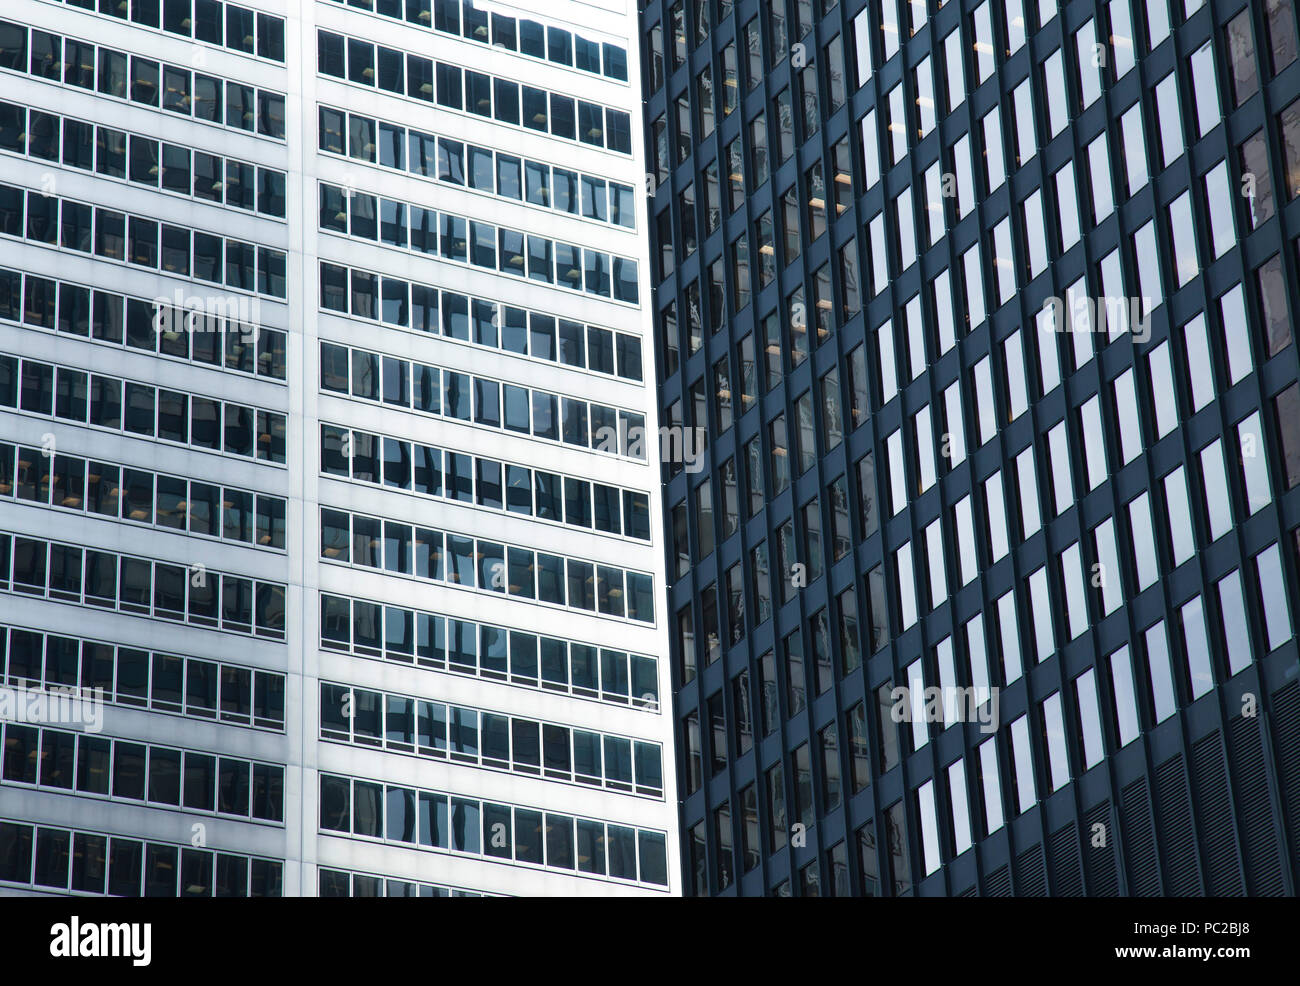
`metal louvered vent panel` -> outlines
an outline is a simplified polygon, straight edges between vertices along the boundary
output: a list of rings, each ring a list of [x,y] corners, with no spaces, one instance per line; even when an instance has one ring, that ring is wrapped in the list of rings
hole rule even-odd
[[[1274,750],[1286,824],[1292,853],[1300,857],[1300,682],[1291,682],[1273,694],[1273,730]],[[1293,872],[1300,880],[1300,863],[1293,860]]]
[[[1129,893],[1133,896],[1159,896],[1161,892],[1157,857],[1152,825],[1150,797],[1144,778],[1131,783],[1122,790],[1120,816]]]
[[[1049,836],[1047,844],[1051,890],[1053,896],[1082,896],[1084,892],[1081,870],[1078,830],[1072,822]]]
[[[1042,846],[1036,845],[1018,855],[1015,860],[1016,895],[1022,897],[1047,897],[1046,871],[1044,864]]]
[[[1242,853],[1248,893],[1253,896],[1278,896],[1286,893],[1281,867],[1281,853],[1272,800],[1269,792],[1265,767],[1261,719],[1241,716],[1231,721],[1228,727],[1229,760],[1242,839]]]
[[[1097,897],[1118,896],[1119,890],[1115,844],[1117,834],[1112,823],[1110,801],[1096,805],[1087,811],[1084,817],[1084,828],[1080,835],[1088,896]]]
[[[1198,864],[1188,788],[1183,755],[1177,754],[1156,767],[1154,780],[1156,829],[1165,878],[1165,891],[1168,896],[1203,896]]]
[[[1009,865],[1003,865],[988,875],[985,881],[985,896],[994,897],[1011,897],[1011,889]]]
[[[1242,896],[1245,890],[1237,855],[1235,826],[1233,821],[1226,769],[1220,734],[1217,730],[1195,742],[1192,749],[1191,771],[1195,804],[1208,894],[1212,896]]]

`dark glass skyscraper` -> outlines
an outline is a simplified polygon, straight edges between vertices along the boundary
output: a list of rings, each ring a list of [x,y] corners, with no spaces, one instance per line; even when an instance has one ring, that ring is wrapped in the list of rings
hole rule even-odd
[[[650,0],[642,10],[661,425],[707,433],[704,454],[664,465],[685,892],[704,895],[1295,894],[1300,883],[1300,691],[1295,624],[1300,612],[1300,350],[1295,343],[1300,223],[1300,64],[1294,0],[912,0]]]
[[[0,0],[0,895],[428,897],[525,895],[666,897],[680,892],[659,509],[653,351],[648,345],[648,242],[637,188],[646,170],[632,121],[639,108],[636,11],[623,0],[549,0],[535,9],[459,0]]]

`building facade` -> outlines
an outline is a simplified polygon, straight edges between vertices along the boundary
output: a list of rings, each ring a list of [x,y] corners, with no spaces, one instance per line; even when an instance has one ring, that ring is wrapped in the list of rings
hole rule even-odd
[[[367,896],[679,894],[659,474],[643,182],[635,12],[616,1],[525,6],[445,0],[65,0],[13,0],[0,21],[0,677],[25,706],[5,716],[0,791],[0,893]],[[35,722],[33,694],[78,685],[104,692],[98,720]]]
[[[708,434],[700,463],[665,463],[665,516],[685,893],[700,895],[1296,894],[1300,876],[1300,687],[1295,629],[1300,588],[1300,351],[1295,343],[1300,192],[1300,42],[1292,0],[1082,0],[1067,4],[1029,0],[652,0],[641,11],[661,417]]]

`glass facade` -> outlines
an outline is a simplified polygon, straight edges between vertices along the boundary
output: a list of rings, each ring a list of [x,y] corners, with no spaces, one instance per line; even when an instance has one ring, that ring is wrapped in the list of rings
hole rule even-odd
[[[685,892],[700,895],[1295,894],[1300,833],[1300,685],[1295,680],[1300,590],[1300,351],[1295,344],[1300,190],[1300,99],[1296,11],[1291,0],[1102,0],[1059,6],[1050,0],[653,0],[642,11],[652,270],[661,421],[706,435],[699,461],[664,461],[664,500]]]

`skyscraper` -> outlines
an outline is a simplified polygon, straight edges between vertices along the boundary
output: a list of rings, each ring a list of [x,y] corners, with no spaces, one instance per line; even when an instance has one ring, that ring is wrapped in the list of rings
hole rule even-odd
[[[1059,5],[1049,0],[652,0],[641,11],[661,411],[665,423],[708,433],[700,470],[665,464],[670,620],[686,892],[701,895],[1295,894],[1300,874],[1300,687],[1295,632],[1300,585],[1300,353],[1295,342],[1300,182],[1300,69],[1292,0],[1100,0]]]
[[[519,4],[434,1],[13,0],[0,21],[0,677],[19,701],[0,720],[0,892],[178,895],[670,894],[680,892],[662,586],[653,347],[649,345],[637,59],[626,56],[637,18],[619,2]],[[34,722],[35,695],[73,685],[103,689],[102,716]]]

